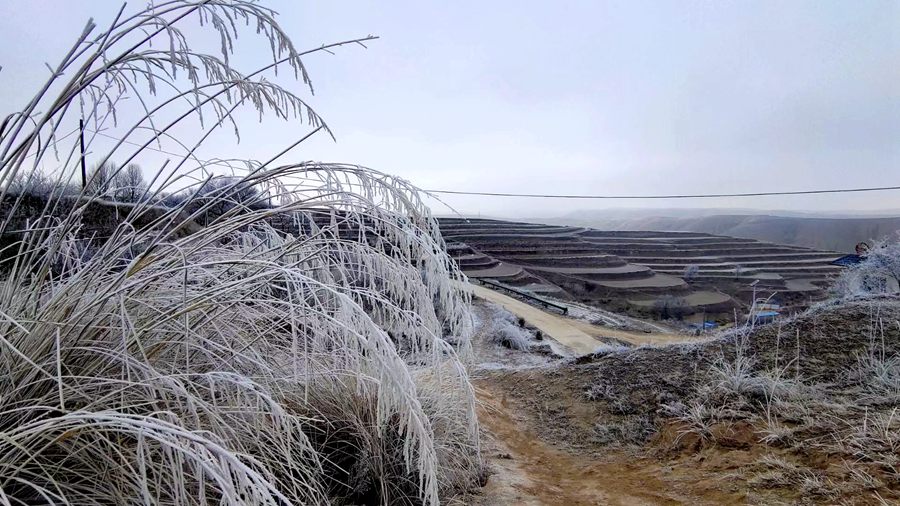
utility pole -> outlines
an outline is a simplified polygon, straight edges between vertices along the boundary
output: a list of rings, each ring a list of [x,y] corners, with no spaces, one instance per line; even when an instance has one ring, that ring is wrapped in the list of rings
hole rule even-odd
[[[752,299],[750,309],[750,313],[749,320],[755,324],[755,319],[754,312],[758,313],[758,309],[756,309],[757,287],[758,282],[761,280],[757,279],[751,283],[752,291]]]
[[[80,144],[81,158],[80,163],[81,167],[82,189],[83,191],[86,187],[87,182],[86,165],[85,151],[84,136],[84,121],[82,117],[79,121],[79,130]]]

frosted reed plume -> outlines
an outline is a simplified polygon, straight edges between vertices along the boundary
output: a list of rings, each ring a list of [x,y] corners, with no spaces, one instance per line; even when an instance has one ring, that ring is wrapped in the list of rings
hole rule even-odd
[[[105,30],[90,23],[30,102],[0,124],[0,274],[0,504],[435,504],[471,483],[481,468],[474,396],[464,368],[472,326],[464,277],[447,255],[436,225],[416,189],[405,181],[353,165],[314,163],[275,165],[282,152],[263,162],[201,161],[195,153],[214,130],[241,127],[235,111],[249,107],[319,132],[330,130],[299,94],[265,77],[281,68],[312,90],[302,56],[347,44],[362,44],[373,36],[298,52],[270,9],[248,0],[168,0],[129,15],[122,8]],[[142,192],[127,203],[111,201],[90,180],[110,176],[174,143],[185,155],[161,163]],[[231,66],[238,33],[250,31],[269,43],[269,61],[245,73]],[[181,25],[199,22],[220,41],[219,52],[193,50]],[[81,133],[93,165],[118,169],[86,171],[82,186]],[[191,139],[183,136],[183,122],[200,122]]]

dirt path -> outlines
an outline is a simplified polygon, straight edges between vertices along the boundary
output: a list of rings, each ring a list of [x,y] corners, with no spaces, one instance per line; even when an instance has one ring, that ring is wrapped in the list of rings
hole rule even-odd
[[[614,506],[669,505],[719,505],[743,503],[741,496],[717,490],[715,483],[708,483],[689,472],[676,472],[667,463],[645,455],[636,455],[625,450],[609,449],[600,454],[586,454],[568,451],[566,447],[549,444],[531,430],[525,420],[537,416],[507,398],[502,388],[490,378],[483,378],[475,381],[479,405],[479,420],[486,432],[484,451],[491,473],[481,493],[465,503],[480,506],[510,505],[545,506],[579,506],[610,505]]]
[[[681,504],[678,500],[667,497],[665,484],[644,473],[636,473],[623,463],[606,463],[570,454],[546,444],[515,420],[521,413],[515,413],[511,405],[491,391],[489,383],[479,382],[480,421],[491,436],[488,458],[493,472],[479,500],[481,504],[555,505],[582,506],[603,504],[610,505]]]
[[[571,320],[572,324],[586,333],[591,336],[599,339],[608,338],[612,338],[635,345],[661,345],[688,342],[698,338],[682,334],[666,333],[658,333],[654,332],[650,333],[637,332],[615,329],[594,325],[588,322],[577,320]]]
[[[547,336],[573,351],[577,355],[592,353],[603,343],[603,338],[612,338],[636,345],[651,344],[668,344],[689,341],[695,338],[681,334],[654,332],[647,333],[622,330],[592,324],[585,321],[565,317],[544,311],[512,297],[479,285],[472,285],[475,296],[501,305],[517,316],[522,318],[539,329]]]
[[[582,330],[573,325],[572,321],[541,310],[512,297],[500,293],[482,286],[472,285],[475,295],[480,298],[501,305],[514,314],[538,328],[544,335],[554,340],[573,351],[577,355],[581,355],[591,353],[597,349],[602,343]]]
[[[491,318],[499,314],[484,301],[475,303],[479,326],[474,348],[480,367],[474,367],[472,378],[477,398],[478,418],[482,428],[482,454],[487,465],[487,480],[482,488],[451,503],[455,505],[486,506],[513,505],[553,505],[576,506],[599,505],[670,505],[675,504],[708,505],[742,504],[741,496],[722,491],[719,482],[710,480],[692,464],[673,468],[669,460],[658,458],[653,450],[629,444],[609,445],[607,427],[623,427],[620,436],[624,442],[629,436],[628,427],[608,418],[602,404],[588,402],[585,393],[595,376],[590,366],[568,367],[566,362],[543,354],[501,347],[486,335],[493,327]],[[490,291],[482,296],[490,302],[507,303],[511,309],[526,307],[528,316],[556,319],[546,328],[557,330],[561,321],[568,331],[584,326],[582,339],[592,327],[589,323],[546,313],[502,294]],[[672,334],[658,334],[655,339],[672,339]]]

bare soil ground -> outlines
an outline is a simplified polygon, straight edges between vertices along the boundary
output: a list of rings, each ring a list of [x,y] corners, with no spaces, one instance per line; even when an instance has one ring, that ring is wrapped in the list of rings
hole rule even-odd
[[[639,449],[610,447],[601,452],[591,452],[593,443],[578,440],[596,423],[595,414],[569,388],[548,390],[530,403],[514,392],[523,388],[514,384],[523,375],[532,376],[538,372],[511,374],[495,371],[476,379],[476,392],[480,400],[479,417],[486,434],[484,450],[491,473],[481,493],[469,500],[468,504],[487,505],[515,504],[538,505],[599,505],[740,504],[743,497],[740,492],[719,484],[687,466],[675,470],[669,462]],[[559,396],[554,405],[538,406],[552,395]],[[542,387],[554,384],[530,382],[531,386]]]
[[[900,347],[900,300],[890,299],[825,306],[774,326],[727,334],[716,340],[668,346],[643,347],[570,359],[513,355],[504,366],[476,369],[473,375],[485,437],[484,450],[490,473],[481,492],[461,500],[465,504],[575,504],[900,504],[900,415],[897,392],[873,387],[873,377],[855,377],[860,358],[877,343],[883,356],[894,356]],[[738,364],[740,357],[753,357],[739,374],[721,374],[721,369]],[[722,385],[729,378],[746,382],[740,385]],[[769,378],[778,369],[790,378]]]
[[[491,377],[477,381],[480,403],[479,416],[488,437],[485,448],[492,472],[481,495],[473,500],[472,504],[488,505],[511,504],[536,505],[622,505],[699,503],[700,495],[687,490],[677,490],[661,477],[660,465],[644,460],[636,459],[629,452],[613,451],[605,455],[588,458],[562,445],[545,442],[535,431],[522,427],[536,422],[525,420],[534,414],[511,401],[500,386]],[[722,504],[721,499],[729,500],[728,495],[715,494],[716,500],[709,496],[707,504]]]

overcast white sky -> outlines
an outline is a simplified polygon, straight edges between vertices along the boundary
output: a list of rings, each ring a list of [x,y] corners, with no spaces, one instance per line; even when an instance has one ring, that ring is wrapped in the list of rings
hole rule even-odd
[[[293,158],[357,163],[402,176],[424,188],[505,192],[605,194],[704,193],[900,185],[900,1],[858,1],[651,2],[639,1],[300,1],[276,0],[263,2],[281,12],[281,22],[302,49],[371,33],[382,37],[366,50],[356,47],[307,59],[317,92],[309,101],[335,131],[337,143],[323,136],[307,143]],[[110,20],[121,2],[94,0],[6,0],[0,6],[0,113],[18,110],[47,73],[44,62],[56,62],[91,15],[101,22]],[[808,210],[869,210],[900,207],[900,192],[845,195],[671,202],[613,201],[600,202],[454,197],[445,199],[461,212],[505,216],[559,215],[576,209],[634,206],[730,207]],[[304,134],[303,129],[271,121],[256,125],[252,118],[239,146],[225,136],[206,148],[206,156],[265,158]],[[245,71],[255,66],[253,53],[237,60]]]

